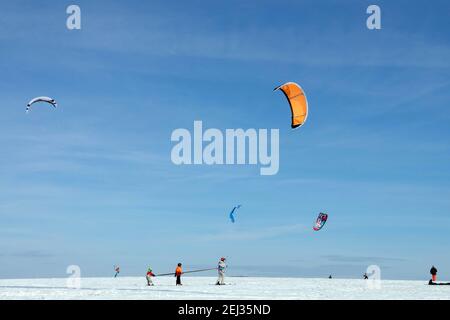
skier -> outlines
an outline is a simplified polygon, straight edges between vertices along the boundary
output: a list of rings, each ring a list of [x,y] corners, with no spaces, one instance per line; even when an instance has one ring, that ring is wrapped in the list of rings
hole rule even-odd
[[[223,256],[218,263],[218,268],[217,266],[218,274],[218,279],[216,283],[216,285],[222,285],[226,284],[224,282],[225,271],[227,267],[226,263],[225,262],[226,260]]]
[[[363,278],[364,280],[368,280],[369,278],[367,274],[368,273],[364,273]]]
[[[431,281],[432,280],[434,283],[437,279],[437,271],[439,271],[435,268],[434,264],[430,270],[430,273],[432,277]]]
[[[182,285],[181,280],[181,276],[183,272],[182,271],[182,264],[180,263],[179,262],[175,271],[176,283],[177,287],[178,285]]]
[[[328,275],[330,276],[327,278],[332,279],[332,275]]]
[[[147,271],[146,276],[148,286],[152,286],[154,285],[152,281],[151,277],[155,277],[155,274],[153,273],[151,268],[149,267]]]
[[[114,269],[116,273],[115,272],[114,278],[116,278],[120,272],[120,267],[118,266],[114,266]]]

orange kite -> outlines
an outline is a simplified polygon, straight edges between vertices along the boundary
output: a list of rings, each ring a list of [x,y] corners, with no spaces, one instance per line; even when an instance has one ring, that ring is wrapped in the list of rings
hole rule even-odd
[[[308,114],[308,104],[306,96],[302,88],[297,84],[293,82],[288,82],[284,84],[275,88],[274,91],[279,90],[283,92],[287,99],[290,105],[292,116],[292,122],[291,127],[294,129],[299,127],[303,125],[306,121]]]

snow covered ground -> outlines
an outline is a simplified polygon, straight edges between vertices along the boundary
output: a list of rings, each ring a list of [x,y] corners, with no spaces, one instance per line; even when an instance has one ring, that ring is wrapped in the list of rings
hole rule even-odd
[[[226,278],[228,285],[224,286],[214,286],[215,278],[211,277],[191,277],[185,276],[183,280],[184,286],[175,288],[173,277],[165,277],[155,278],[155,287],[147,287],[145,277],[92,278],[81,278],[81,289],[67,288],[67,279],[40,279],[0,280],[0,300],[11,299],[450,299],[450,286],[428,286],[426,281],[402,281],[382,280],[380,289],[369,288],[367,281],[361,280],[339,279],[268,278]]]

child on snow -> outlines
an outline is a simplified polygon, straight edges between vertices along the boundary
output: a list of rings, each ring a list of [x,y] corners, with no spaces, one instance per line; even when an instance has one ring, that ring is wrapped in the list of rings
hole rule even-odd
[[[152,286],[154,285],[152,281],[151,277],[155,277],[155,274],[153,273],[151,268],[148,268],[146,275],[146,279],[147,279],[148,286]]]

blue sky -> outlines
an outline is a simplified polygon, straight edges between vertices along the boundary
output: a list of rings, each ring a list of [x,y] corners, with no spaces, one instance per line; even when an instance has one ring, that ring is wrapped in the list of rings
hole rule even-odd
[[[380,265],[383,279],[427,279],[431,263],[436,265],[442,278],[450,279],[450,219],[449,146],[450,45],[449,1],[418,2],[400,1],[283,1],[283,5],[273,1],[113,1],[3,1],[0,22],[0,149],[0,278],[64,276],[67,265],[80,265],[83,276],[111,276],[113,264],[120,264],[124,275],[141,275],[150,264],[156,272],[170,272],[180,260],[187,269],[214,266],[219,257],[228,256],[232,275],[327,277],[360,277],[370,263]],[[170,159],[172,130],[192,127],[194,120],[202,120],[206,128],[280,128],[280,170],[276,176],[259,176],[259,166],[175,166]],[[290,114],[283,96],[271,90],[285,81],[299,82],[307,93],[310,111],[307,124],[299,130],[290,131]],[[69,32],[66,27],[66,6],[76,2],[82,9],[82,30]],[[366,29],[366,7],[374,2],[382,8],[382,30],[372,31]],[[30,98],[43,95],[54,97],[59,103],[59,110],[37,106],[26,116],[24,107]],[[320,210],[330,212],[329,222],[322,231],[314,233],[311,226]],[[228,212],[236,204],[243,204],[235,224],[228,223]]]

